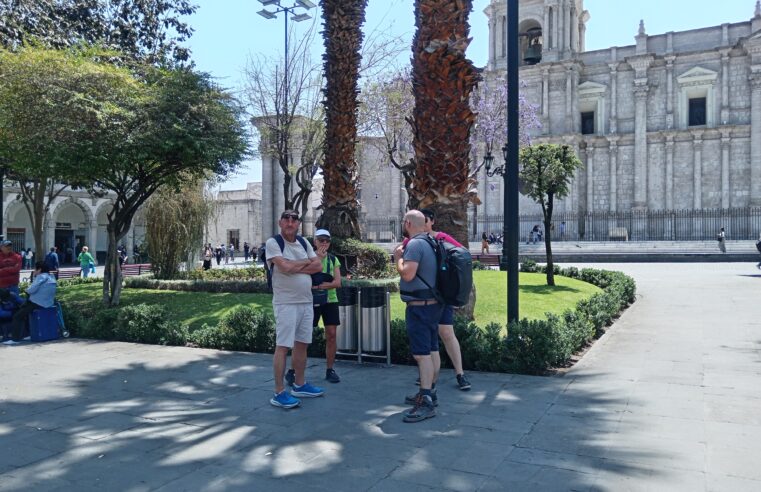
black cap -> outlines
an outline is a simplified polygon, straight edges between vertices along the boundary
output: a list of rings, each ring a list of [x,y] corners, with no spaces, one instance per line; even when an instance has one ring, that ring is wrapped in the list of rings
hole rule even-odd
[[[426,208],[422,208],[424,209],[420,209],[420,212],[426,217],[431,220],[435,219],[435,214],[433,210]]]

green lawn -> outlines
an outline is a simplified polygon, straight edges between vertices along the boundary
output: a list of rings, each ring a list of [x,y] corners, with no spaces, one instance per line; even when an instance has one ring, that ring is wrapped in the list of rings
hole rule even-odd
[[[175,317],[188,323],[191,330],[199,328],[205,323],[215,325],[228,312],[238,305],[245,304],[272,312],[270,294],[206,293],[138,289],[123,289],[121,304],[164,304]],[[579,300],[589,297],[601,289],[578,280],[556,276],[556,286],[552,288],[546,286],[544,274],[520,273],[520,316],[540,320],[547,312],[560,313],[574,306]],[[477,290],[476,321],[481,327],[493,321],[504,325],[506,316],[506,273],[497,271],[475,271],[474,276]],[[77,302],[88,302],[101,298],[102,284],[82,284],[59,289],[57,297],[62,301],[67,309],[76,309]],[[392,318],[404,318],[404,306],[397,294],[392,294]]]

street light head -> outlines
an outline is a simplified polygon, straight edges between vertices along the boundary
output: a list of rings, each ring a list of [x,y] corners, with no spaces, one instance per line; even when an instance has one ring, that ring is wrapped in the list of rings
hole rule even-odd
[[[258,10],[257,14],[267,19],[274,19],[278,16],[274,13],[265,9],[263,9],[259,11]]]
[[[295,15],[291,17],[291,21],[292,20],[296,22],[301,22],[306,20],[311,19],[311,16],[305,13]]]
[[[306,9],[310,9],[315,7],[316,5],[312,2],[309,0],[295,0],[295,3],[300,6]]]
[[[486,171],[489,172],[491,168],[494,158],[494,157],[490,151],[488,151],[484,157],[483,160],[485,167]]]
[[[259,0],[259,2],[265,6],[279,4],[279,1],[281,0]]]
[[[507,144],[505,144],[502,148],[503,156],[505,161],[509,160],[508,159],[509,153]]]

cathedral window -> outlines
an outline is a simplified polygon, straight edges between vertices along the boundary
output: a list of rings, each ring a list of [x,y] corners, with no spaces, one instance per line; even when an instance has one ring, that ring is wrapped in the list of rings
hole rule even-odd
[[[689,126],[705,126],[707,121],[706,118],[706,110],[707,98],[705,97],[689,98]]]
[[[588,135],[595,134],[595,111],[590,111],[588,112],[581,112],[581,133],[584,135]]]

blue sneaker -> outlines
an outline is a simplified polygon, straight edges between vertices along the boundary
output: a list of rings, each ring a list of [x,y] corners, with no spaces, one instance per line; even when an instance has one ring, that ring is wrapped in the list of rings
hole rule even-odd
[[[281,407],[287,409],[293,408],[299,406],[301,402],[299,399],[295,398],[289,394],[287,390],[283,390],[283,391],[275,395],[270,399],[270,403],[274,406]]]
[[[324,395],[324,389],[319,387],[313,386],[307,382],[302,386],[294,385],[292,390],[292,394],[296,396],[309,398],[314,397],[319,397]]]

